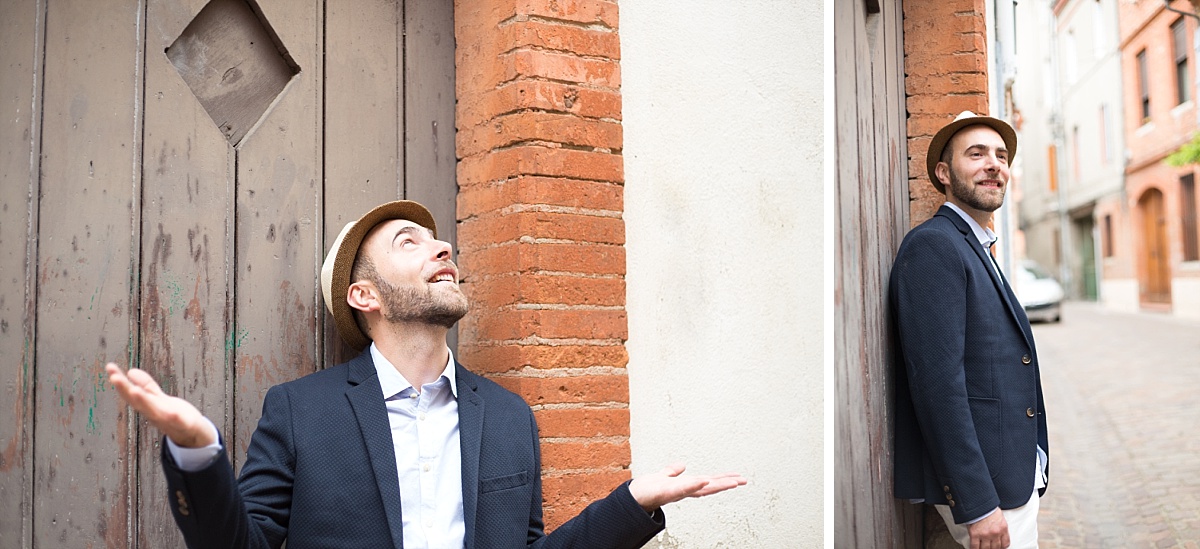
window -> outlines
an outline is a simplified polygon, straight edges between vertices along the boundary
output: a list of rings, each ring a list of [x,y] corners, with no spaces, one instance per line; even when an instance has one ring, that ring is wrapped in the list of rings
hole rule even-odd
[[[1101,163],[1106,165],[1109,164],[1113,154],[1113,146],[1109,130],[1109,110],[1107,104],[1101,103],[1099,111],[1099,118],[1098,122],[1099,126],[1100,153]]]
[[[1148,87],[1148,74],[1146,50],[1142,49],[1136,56],[1136,60],[1138,73],[1138,81],[1140,104],[1141,120],[1143,124],[1149,121],[1150,117],[1150,101]]]
[[[1052,194],[1058,191],[1058,183],[1057,179],[1058,171],[1056,146],[1052,144],[1047,147],[1049,174],[1048,180],[1049,190]]]
[[[1093,1],[1092,16],[1092,27],[1094,55],[1096,59],[1100,59],[1104,56],[1105,50],[1107,47],[1105,23],[1103,15],[1103,8],[1100,0]]]
[[[1200,246],[1198,242],[1197,219],[1197,210],[1194,175],[1188,174],[1180,178],[1181,191],[1183,246],[1183,261],[1195,261],[1200,260]]]
[[[1112,257],[1114,254],[1113,229],[1112,224],[1112,214],[1106,214],[1103,219],[1103,253],[1104,257]]]
[[[1188,46],[1186,34],[1186,23],[1183,17],[1179,17],[1171,26],[1175,70],[1176,88],[1178,103],[1182,104],[1190,99],[1190,80],[1188,76]]]
[[[1082,178],[1081,168],[1080,145],[1080,134],[1078,125],[1072,128],[1071,144],[1072,178],[1068,183],[1069,186],[1073,182],[1078,185]]]
[[[1066,34],[1064,41],[1065,57],[1066,62],[1064,64],[1065,73],[1064,77],[1067,85],[1070,86],[1074,84],[1078,77],[1078,61],[1076,38],[1074,33],[1074,29],[1069,29]]]

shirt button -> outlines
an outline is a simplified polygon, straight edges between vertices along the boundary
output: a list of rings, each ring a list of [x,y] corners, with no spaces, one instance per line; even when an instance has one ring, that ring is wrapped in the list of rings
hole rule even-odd
[[[413,392],[409,394],[409,398],[412,399],[417,399],[419,395],[417,393]]]
[[[1031,363],[1031,357],[1027,354],[1021,358],[1023,364],[1028,365]]]
[[[425,527],[430,530],[433,526],[433,522],[431,520],[427,520],[425,523]]]
[[[1031,418],[1035,416],[1035,411],[1031,408],[1027,408],[1026,412],[1027,416]]]
[[[429,464],[425,464],[421,467],[424,472],[428,472],[431,470],[431,466]]]
[[[421,413],[417,415],[419,420],[423,421],[427,418],[426,417],[425,413]]]

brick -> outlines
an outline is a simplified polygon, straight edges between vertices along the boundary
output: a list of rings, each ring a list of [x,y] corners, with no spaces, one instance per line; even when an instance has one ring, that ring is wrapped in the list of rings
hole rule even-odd
[[[907,77],[917,76],[940,75],[955,73],[986,73],[987,67],[986,55],[982,52],[978,53],[962,53],[940,52],[921,50],[906,50],[905,59],[905,72]]]
[[[620,218],[580,214],[527,210],[480,216],[465,220],[457,226],[460,248],[476,245],[514,241],[523,237],[577,241],[619,245],[624,244],[624,221]]]
[[[619,150],[623,143],[622,125],[618,122],[583,118],[570,114],[524,111],[499,116],[482,125],[460,129],[456,137],[458,154],[465,157],[526,141],[537,140],[575,146]]]
[[[469,288],[464,288],[474,307],[489,310],[519,304],[548,304],[610,306],[621,306],[625,304],[625,281],[621,278],[592,278],[563,275],[515,274],[490,277],[470,281]]]
[[[527,19],[508,23],[502,26],[496,34],[497,43],[495,47],[496,52],[504,53],[523,48],[543,49],[570,53],[575,55],[619,59],[620,54],[618,35],[610,30],[589,28],[577,25],[541,20],[531,20]]]
[[[584,84],[613,89],[619,88],[620,82],[619,63],[613,60],[589,58],[582,58],[576,55],[536,50],[520,50],[501,55],[501,64],[505,67],[506,71],[503,81],[515,80],[519,78],[544,78],[550,80]]]
[[[978,113],[987,111],[987,99],[985,94],[981,92],[967,93],[954,93],[918,95],[910,96],[907,100],[907,106],[910,113],[942,113],[947,112],[956,114],[966,110]]]
[[[489,184],[463,188],[459,192],[457,202],[458,220],[464,221],[473,217],[518,205],[544,205],[605,211],[621,211],[623,207],[623,187],[620,183],[534,176],[519,176]]]
[[[981,72],[972,72],[970,73],[952,73],[937,75],[916,76],[910,75],[905,78],[905,87],[907,95],[916,95],[928,93],[932,90],[985,90],[987,85],[987,75]],[[939,127],[946,122],[938,123]],[[910,119],[910,127],[914,120]]]
[[[585,440],[578,442],[551,442],[543,441],[541,445],[543,466],[547,469],[557,469],[578,470],[592,468],[619,469],[627,469],[630,465],[630,447],[628,441],[616,442],[609,442]]]
[[[472,371],[483,373],[501,373],[530,367],[542,369],[557,368],[586,368],[598,366],[624,368],[628,362],[628,353],[623,345],[522,345],[510,344],[500,345],[473,343],[459,345],[459,355],[460,361],[471,366]]]
[[[532,80],[518,80],[506,83],[496,88],[467,96],[459,95],[457,124],[460,129],[473,127],[500,115],[527,109],[533,109],[574,114],[585,117],[621,120],[622,105],[620,95],[618,91],[584,88],[573,84]]]
[[[481,340],[516,340],[531,337],[538,337],[554,339],[576,338],[585,339],[627,339],[627,315],[624,309],[505,309],[493,311],[464,320],[461,328],[465,331],[477,330],[474,335]]]
[[[620,155],[598,152],[583,151],[528,145],[481,154],[461,159],[457,167],[459,186],[466,187],[483,183],[491,183],[521,175],[536,175],[619,182],[623,182],[623,161]]]
[[[545,438],[572,437],[605,437],[618,436],[627,437],[629,433],[629,413],[627,408],[563,408],[534,410],[534,415],[539,427],[540,437]]]
[[[595,244],[553,243],[532,244],[523,242],[498,246],[461,254],[459,265],[467,277],[521,272],[520,273],[545,271],[593,274],[625,275],[625,247]]]
[[[618,29],[618,5],[614,2],[602,0],[515,0],[517,12],[524,15],[538,16],[590,25],[598,25],[612,29]]]
[[[624,375],[609,375],[556,376],[543,378],[510,376],[492,378],[495,382],[520,396],[531,405],[540,404],[587,403],[591,404],[615,402],[627,403],[629,399],[628,377]]]

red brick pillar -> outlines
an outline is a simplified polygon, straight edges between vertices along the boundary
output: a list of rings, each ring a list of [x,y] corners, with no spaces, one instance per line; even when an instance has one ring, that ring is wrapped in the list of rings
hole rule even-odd
[[[455,5],[457,91],[458,241],[464,288],[472,302],[472,312],[461,322],[460,357],[465,364],[522,396],[533,407],[542,439],[545,511],[548,528],[558,525],[629,477],[630,458],[626,338],[622,138],[617,3],[600,0],[456,0]]]
[[[926,153],[934,133],[965,109],[980,114],[988,113],[986,33],[987,29],[985,0],[946,0],[941,1],[908,1],[903,3],[905,64],[908,122],[909,182],[911,206],[910,212],[912,227],[929,219],[944,201],[944,195],[939,194],[929,181],[926,165]]]

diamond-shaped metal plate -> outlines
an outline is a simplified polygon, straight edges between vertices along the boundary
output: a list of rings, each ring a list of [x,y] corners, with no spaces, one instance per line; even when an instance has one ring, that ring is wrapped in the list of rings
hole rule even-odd
[[[270,106],[300,69],[291,58],[257,6],[245,0],[212,0],[196,16],[166,51],[166,55],[230,144],[236,147],[265,115]]]

